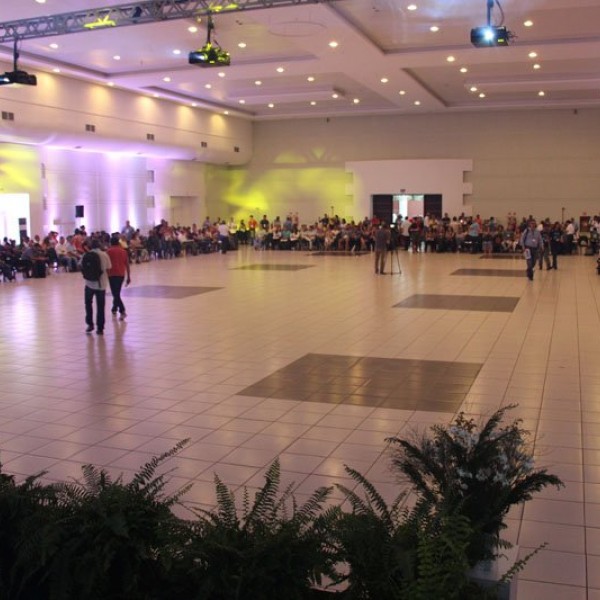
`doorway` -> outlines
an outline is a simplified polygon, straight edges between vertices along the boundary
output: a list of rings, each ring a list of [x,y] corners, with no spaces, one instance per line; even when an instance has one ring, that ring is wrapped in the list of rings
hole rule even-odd
[[[6,237],[18,241],[24,236],[29,236],[30,210],[30,199],[29,194],[0,194],[0,239]]]
[[[400,214],[405,219],[407,218],[422,217],[428,214],[434,216],[438,219],[442,217],[442,194],[412,194],[402,193],[400,194],[376,194],[372,195],[372,215],[377,217],[381,220],[391,223],[395,222]]]

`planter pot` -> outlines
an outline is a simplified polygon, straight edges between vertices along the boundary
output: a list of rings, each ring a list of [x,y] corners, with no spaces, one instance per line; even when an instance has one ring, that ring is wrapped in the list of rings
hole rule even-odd
[[[514,566],[518,559],[518,545],[502,551],[502,554],[495,559],[490,561],[483,561],[479,563],[468,572],[468,576],[479,585],[485,588],[496,586],[503,576]],[[499,585],[497,598],[500,600],[516,600],[517,596],[517,573],[512,580]]]

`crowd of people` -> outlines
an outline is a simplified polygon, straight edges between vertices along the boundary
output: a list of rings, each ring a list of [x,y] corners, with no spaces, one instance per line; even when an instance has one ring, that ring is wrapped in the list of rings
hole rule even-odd
[[[289,213],[283,220],[278,216],[271,221],[266,214],[259,220],[252,215],[247,219],[205,219],[203,223],[189,226],[173,225],[163,220],[144,234],[127,220],[121,231],[110,234],[103,231],[88,233],[83,225],[67,236],[52,231],[46,236],[23,237],[20,241],[4,239],[0,249],[0,271],[5,280],[13,280],[18,272],[25,277],[43,277],[53,269],[73,272],[80,271],[86,240],[97,239],[102,247],[109,247],[111,234],[128,253],[131,262],[139,263],[155,259],[167,259],[190,254],[194,255],[215,252],[223,253],[242,245],[250,245],[256,250],[297,250],[334,252],[376,251],[377,232],[384,224],[377,215],[357,222],[326,214],[310,223],[301,223],[297,213]],[[515,213],[510,213],[502,224],[493,217],[467,216],[463,214],[451,217],[446,212],[441,218],[431,215],[409,218],[397,217],[394,222],[385,224],[390,230],[389,247],[415,252],[465,252],[490,254],[522,251],[521,237],[532,215],[518,220]],[[584,233],[575,219],[569,219],[563,223],[544,218],[537,224],[546,252],[552,255],[573,253],[584,243],[591,255],[599,250],[600,216],[591,217]]]

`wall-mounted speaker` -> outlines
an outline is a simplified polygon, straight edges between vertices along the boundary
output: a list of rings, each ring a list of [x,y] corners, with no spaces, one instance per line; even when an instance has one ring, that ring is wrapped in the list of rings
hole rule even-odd
[[[84,216],[84,205],[76,205],[75,208],[75,217],[78,218],[83,218]]]

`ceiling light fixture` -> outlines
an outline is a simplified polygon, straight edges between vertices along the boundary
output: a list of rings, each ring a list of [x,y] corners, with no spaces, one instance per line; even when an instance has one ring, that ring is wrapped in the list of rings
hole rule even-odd
[[[239,44],[238,42],[238,47],[242,49],[245,49],[247,46],[248,45],[244,42],[240,42]]]
[[[0,85],[8,85],[17,84],[33,86],[37,86],[37,79],[35,75],[31,75],[24,71],[18,69],[18,59],[19,55],[17,46],[18,40],[16,37],[14,41],[13,58],[13,71],[9,72],[6,72],[0,76]]]
[[[286,70],[282,67],[279,67],[275,70],[279,73],[282,73]]]
[[[536,58],[538,56],[537,52],[533,51],[530,51],[528,55],[529,58]]]
[[[486,0],[487,14],[487,25],[471,29],[471,43],[476,47],[486,47],[507,46],[516,36],[503,25],[504,18],[504,14],[501,6],[499,0]],[[499,25],[492,25],[492,11],[496,4],[500,10],[502,19]]]
[[[315,77],[313,76],[309,76],[308,78],[307,76],[307,81],[309,82],[313,82],[315,81]]]
[[[206,44],[198,50],[190,52],[188,58],[188,63],[202,67],[229,66],[231,61],[229,53],[220,47],[216,40],[213,44],[211,40],[211,34],[215,27],[211,15],[208,15],[207,35]]]
[[[418,7],[417,6],[416,4],[410,4],[405,8],[410,11],[416,11]]]
[[[439,32],[440,28],[438,27],[440,26],[434,25],[430,27],[430,31],[435,33],[438,32]]]
[[[533,21],[531,20],[527,20],[522,24],[526,27],[532,27],[533,25]]]
[[[49,44],[49,47],[53,49],[58,49],[59,47],[60,46],[56,43],[53,43]]]
[[[338,47],[339,45],[339,43],[337,41],[333,40],[328,43],[329,47],[334,49]]]
[[[462,72],[463,74],[468,72],[468,68],[466,67],[461,67],[460,70],[461,74]]]
[[[537,63],[536,62],[533,66],[533,69],[536,70],[541,69],[541,65]]]

